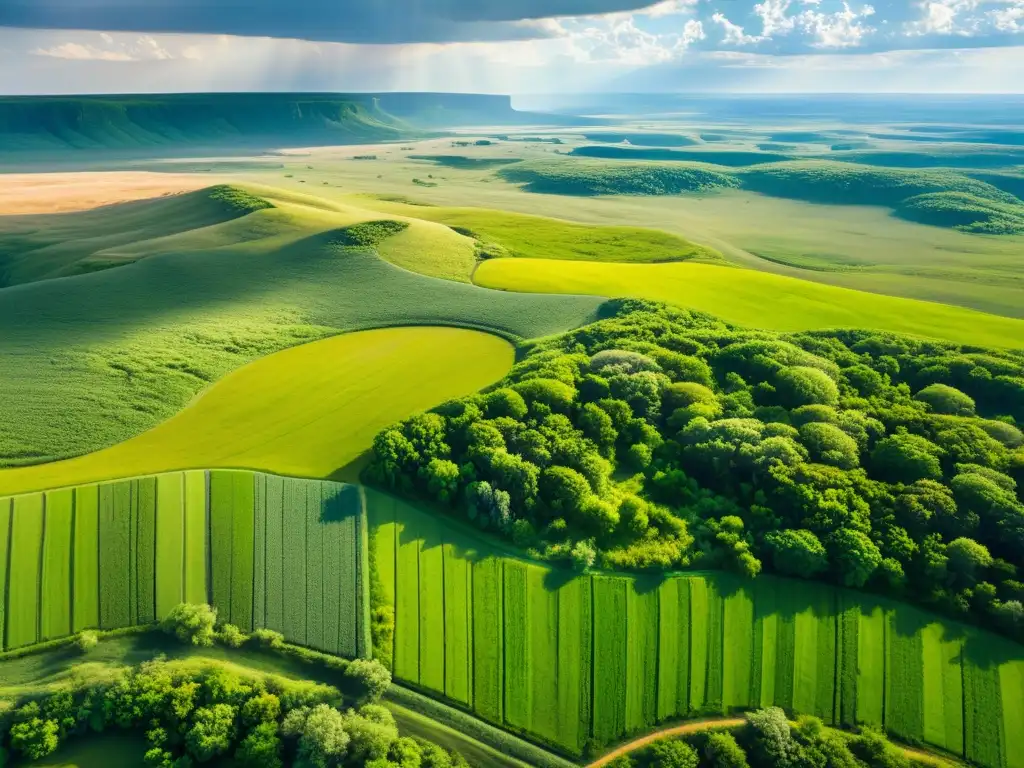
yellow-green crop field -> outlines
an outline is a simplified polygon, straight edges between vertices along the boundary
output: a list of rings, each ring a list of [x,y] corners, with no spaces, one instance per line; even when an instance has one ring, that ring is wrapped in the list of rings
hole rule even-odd
[[[393,671],[398,679],[454,701],[486,719],[571,754],[579,754],[589,740],[606,744],[653,729],[659,723],[692,716],[776,705],[838,725],[875,724],[906,740],[926,743],[993,768],[1024,766],[1021,718],[1024,707],[1024,660],[1015,644],[985,632],[956,625],[906,605],[817,583],[762,576],[752,583],[722,572],[632,577],[554,569],[511,556],[471,532],[387,495],[366,491],[377,590],[395,612]]]
[[[963,344],[1018,348],[1024,341],[1024,321],[942,304],[893,297],[836,287],[745,269],[698,263],[649,264],[617,264],[525,259],[501,259],[484,262],[475,273],[475,283],[488,288],[536,293],[582,294],[653,299],[704,311],[741,326],[786,331],[838,328],[865,328],[930,337]]]
[[[455,397],[470,394],[500,379],[513,364],[513,347],[494,335],[464,329],[435,327],[385,329],[349,334],[294,347],[251,363],[217,382],[178,415],[137,437],[104,450],[68,461],[0,471],[0,493],[8,494],[174,470],[211,467],[258,469],[293,476],[327,478],[368,450],[376,433],[391,423]]]

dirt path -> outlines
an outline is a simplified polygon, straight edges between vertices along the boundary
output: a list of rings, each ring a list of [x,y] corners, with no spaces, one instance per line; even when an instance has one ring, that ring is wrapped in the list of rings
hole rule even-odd
[[[589,764],[586,768],[601,768],[620,756],[636,751],[656,741],[672,737],[690,734],[713,728],[729,728],[741,726],[746,722],[744,718],[712,718],[707,720],[693,721],[652,733],[625,744]],[[926,750],[898,745],[900,749],[907,757],[937,768],[952,768],[961,764]]]
[[[620,756],[636,751],[656,741],[671,737],[684,735],[718,727],[728,728],[742,726],[746,721],[742,718],[712,718],[699,721],[693,721],[649,734],[619,747],[588,765],[587,768],[601,768]]]

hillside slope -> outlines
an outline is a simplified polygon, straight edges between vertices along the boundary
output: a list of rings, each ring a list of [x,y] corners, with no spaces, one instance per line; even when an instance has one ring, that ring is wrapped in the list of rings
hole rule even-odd
[[[380,109],[372,95],[274,94],[183,94],[144,96],[16,97],[0,99],[0,143],[3,153],[81,149],[136,150],[180,144],[205,146],[230,145],[261,145],[272,139],[279,146],[316,142],[346,143],[395,139],[410,133],[411,127]]]
[[[273,206],[270,202],[232,186],[222,185],[184,194],[58,215],[0,216],[0,288],[46,279],[86,273],[126,264],[162,250],[156,240],[212,227]]]

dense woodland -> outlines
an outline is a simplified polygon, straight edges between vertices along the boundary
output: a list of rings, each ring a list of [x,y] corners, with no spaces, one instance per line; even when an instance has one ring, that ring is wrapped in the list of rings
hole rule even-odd
[[[706,315],[630,299],[609,303],[608,317],[586,327],[532,344],[505,380],[486,392],[451,402],[379,433],[365,477],[374,484],[436,502],[483,529],[499,534],[547,560],[625,570],[728,569],[754,579],[762,570],[903,596],[950,615],[970,618],[1021,638],[1024,631],[1024,433],[1024,354],[940,343],[876,332],[839,331],[784,334],[738,330]]]
[[[35,761],[53,754],[64,742],[109,731],[143,732],[148,746],[143,763],[154,768],[182,768],[231,758],[237,768],[279,768],[286,765],[302,768],[467,768],[464,758],[424,740],[401,736],[391,711],[377,703],[390,684],[390,674],[374,661],[331,659],[346,684],[344,694],[335,686],[265,674],[209,659],[168,661],[159,657],[135,667],[111,668],[103,674],[83,674],[80,681],[28,691],[17,701],[0,700],[0,767],[16,757]],[[216,613],[207,606],[181,605],[161,624],[163,629],[187,645],[239,648],[248,644],[273,652],[286,652],[282,635],[261,629],[249,636],[228,623],[215,628]],[[84,632],[76,638],[81,652],[88,652],[99,642],[94,632]],[[320,655],[289,645],[286,651],[294,656]]]

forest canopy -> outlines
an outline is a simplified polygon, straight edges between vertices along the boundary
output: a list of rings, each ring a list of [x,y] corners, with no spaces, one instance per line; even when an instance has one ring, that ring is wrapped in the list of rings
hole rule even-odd
[[[1012,634],[1024,631],[1024,502],[1024,353],[960,346],[877,332],[844,330],[785,334],[739,330],[707,315],[643,301],[611,301],[610,316],[586,327],[532,344],[504,381],[485,392],[445,404],[379,433],[366,474],[369,482],[431,501],[547,560],[626,570],[728,569],[752,578],[763,570],[905,595],[953,616],[970,616]]]

